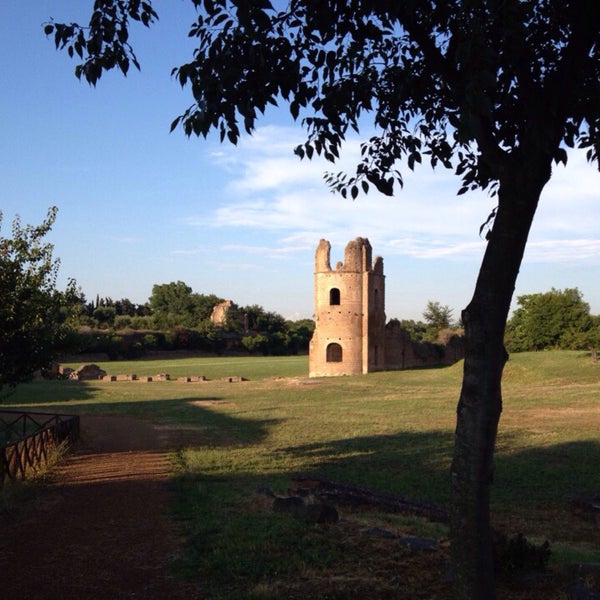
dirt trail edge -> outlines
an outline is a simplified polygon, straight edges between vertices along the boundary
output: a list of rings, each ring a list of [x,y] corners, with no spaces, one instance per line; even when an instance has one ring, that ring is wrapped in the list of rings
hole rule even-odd
[[[137,418],[83,415],[81,419],[82,441],[53,472],[48,482],[36,489],[34,498],[8,511],[0,512],[0,598],[36,600],[157,599],[201,598],[196,588],[171,576],[168,569],[169,561],[177,554],[181,541],[167,513],[169,496],[167,482],[170,469],[167,451],[192,442],[191,431],[161,426]]]

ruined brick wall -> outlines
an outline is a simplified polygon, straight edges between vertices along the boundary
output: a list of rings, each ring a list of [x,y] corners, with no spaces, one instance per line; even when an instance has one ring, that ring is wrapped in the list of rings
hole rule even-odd
[[[228,314],[231,308],[236,305],[230,300],[226,300],[221,302],[214,305],[210,316],[210,320],[212,324],[217,325],[224,325],[226,322]]]
[[[372,249],[368,239],[357,238],[348,243],[344,251],[344,262],[338,262],[333,270],[330,261],[331,245],[325,240],[320,241],[315,254],[314,289],[315,331],[311,340],[309,356],[309,376],[347,375],[364,373],[384,367],[383,341],[385,320],[384,305],[385,301],[383,263],[381,257],[372,262]]]
[[[357,238],[347,243],[344,252],[344,260],[332,268],[330,260],[331,246],[327,240],[320,240],[315,253],[314,280],[314,310],[315,328],[309,350],[309,377],[362,374],[383,369],[394,370],[422,366],[451,364],[464,357],[463,337],[451,334],[439,343],[413,341],[406,330],[402,329],[397,321],[392,321],[386,325],[385,304],[385,280],[382,257],[372,258],[372,247],[366,238]]]
[[[397,321],[392,320],[385,327],[385,370],[395,370],[419,367],[446,365],[452,364],[464,358],[464,337],[455,333],[448,332],[435,342],[411,340],[408,330],[403,329]]]
[[[366,344],[368,360],[368,365],[367,372],[385,369],[385,325],[386,321],[385,306],[385,277],[383,271],[383,259],[380,257],[376,257],[371,271],[367,273],[368,314],[367,337]]]

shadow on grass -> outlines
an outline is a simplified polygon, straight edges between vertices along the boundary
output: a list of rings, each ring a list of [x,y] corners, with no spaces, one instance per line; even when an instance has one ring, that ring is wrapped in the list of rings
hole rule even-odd
[[[361,437],[334,441],[324,444],[312,444],[287,448],[282,450],[307,463],[306,472],[332,479],[351,482],[382,490],[445,504],[450,501],[450,469],[453,451],[453,436],[451,432],[435,432],[413,433],[404,432],[394,435]],[[572,499],[580,495],[600,493],[600,443],[593,440],[581,440],[540,447],[517,450],[510,453],[498,452],[495,457],[495,471],[492,492],[493,505],[509,511],[542,507],[568,511]]]
[[[187,437],[186,446],[236,447],[258,444],[268,435],[270,429],[278,423],[277,419],[257,419],[233,417],[219,410],[212,410],[210,406],[217,406],[223,402],[220,398],[208,396],[122,402],[87,404],[78,408],[80,415],[124,415],[151,421],[158,428],[169,428],[174,431],[181,430],[198,433],[197,438],[192,435]],[[82,425],[86,417],[82,416]]]
[[[47,404],[70,402],[85,401],[93,398],[95,388],[86,382],[72,381],[45,381],[35,381],[24,384],[20,384],[5,397],[1,398],[0,402],[0,406],[26,405]]]
[[[202,581],[207,587],[207,598],[254,597],[243,593],[267,582],[271,585],[278,580],[283,587],[271,597],[379,597],[402,598],[403,571],[410,572],[410,564],[397,541],[380,539],[364,533],[371,526],[395,529],[399,521],[387,521],[375,512],[373,517],[353,517],[357,509],[337,506],[342,522],[336,526],[316,526],[290,515],[274,513],[269,495],[258,491],[267,489],[279,496],[285,496],[293,475],[297,472],[399,494],[419,500],[446,502],[449,485],[449,462],[452,440],[451,432],[404,432],[394,435],[377,435],[290,446],[274,450],[266,459],[265,470],[211,474],[209,465],[202,466],[201,450],[192,471],[175,481],[174,512],[183,524],[187,540],[182,554],[173,566],[183,576]],[[313,595],[311,576],[322,585],[335,580],[333,594]],[[441,580],[441,572],[431,569],[421,576],[424,587],[431,578]],[[382,561],[394,560],[395,578],[381,568]],[[306,593],[302,596],[300,586],[295,595],[289,593],[288,585],[307,585]],[[419,530],[412,530],[413,534],[427,535],[427,523]],[[395,516],[414,521],[412,516]]]
[[[333,569],[338,576],[351,570],[348,561],[356,568],[356,582],[360,578],[358,565],[371,559],[370,553],[382,560],[392,559],[398,552],[397,546],[390,546],[388,555],[382,554],[381,545],[359,531],[360,539],[352,541],[342,535],[345,526],[315,527],[288,516],[273,513],[269,499],[257,493],[257,489],[266,488],[285,496],[295,470],[277,469],[253,473],[220,473],[217,477],[199,469],[176,482],[177,495],[175,512],[185,524],[187,542],[183,556],[176,563],[176,569],[187,577],[202,578],[211,589],[223,591],[236,580],[243,589],[251,589],[262,581],[280,578],[295,580],[308,569],[319,580],[319,570]],[[451,432],[402,432],[394,435],[368,436],[278,448],[269,464],[300,466],[303,473],[398,494],[420,500],[448,504],[453,436]],[[543,448],[528,449],[498,456],[494,500],[496,507],[503,512],[502,523],[511,535],[530,525],[532,534],[549,537],[552,544],[572,544],[579,541],[593,548],[597,535],[594,524],[583,520],[579,526],[569,504],[571,494],[600,490],[600,444],[593,441],[576,441]],[[375,513],[367,518],[385,528],[405,528],[405,535],[429,535],[405,519]],[[354,519],[346,507],[337,507],[345,522]],[[405,557],[393,565],[399,571],[406,568]],[[550,508],[549,499],[554,503],[546,521],[538,520]],[[370,579],[373,594],[378,594],[376,580]],[[231,595],[215,593],[215,597],[236,597],[232,590]],[[400,590],[396,590],[396,598],[404,598]],[[361,597],[349,591],[347,598]]]
[[[304,472],[375,488],[384,491],[419,497],[438,502],[448,500],[449,475],[453,438],[452,432],[440,431],[431,432],[401,432],[397,434],[366,436],[289,447],[279,450],[293,458],[294,462],[305,463]]]
[[[496,457],[496,470],[493,491],[494,501],[501,503],[518,503],[528,505],[542,503],[547,506],[564,505],[573,496],[584,493],[600,493],[600,442],[589,440],[579,440],[541,447],[530,448],[512,453],[498,453]]]
[[[254,419],[233,417],[218,409],[229,402],[216,396],[198,394],[194,396],[150,399],[138,400],[127,399],[123,400],[115,399],[96,401],[98,388],[88,382],[73,382],[69,381],[37,386],[33,383],[23,387],[21,394],[12,396],[10,404],[6,403],[0,407],[15,410],[69,414],[76,414],[82,416],[82,428],[85,428],[85,416],[122,416],[139,418],[160,425],[200,432],[196,438],[191,434],[186,437],[186,445],[234,446],[233,447],[260,443],[268,433],[270,428],[278,423],[277,419]]]

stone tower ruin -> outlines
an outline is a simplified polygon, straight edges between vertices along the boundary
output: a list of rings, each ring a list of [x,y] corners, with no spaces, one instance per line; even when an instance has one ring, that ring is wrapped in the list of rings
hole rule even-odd
[[[310,377],[363,374],[385,368],[384,342],[385,338],[385,278],[383,272],[383,260],[380,256],[372,260],[372,247],[367,239],[358,237],[347,244],[344,253],[344,260],[331,269],[330,258],[331,245],[327,240],[321,239],[315,252],[314,287],[314,308],[315,330],[310,343],[309,360],[309,373]]]

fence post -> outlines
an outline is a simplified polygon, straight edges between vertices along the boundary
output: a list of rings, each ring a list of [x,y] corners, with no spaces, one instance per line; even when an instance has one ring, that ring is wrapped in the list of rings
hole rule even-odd
[[[80,420],[79,415],[66,415],[47,413],[22,413],[9,426],[2,418],[0,420],[7,430],[18,434],[18,421],[22,421],[22,437],[12,442],[7,442],[0,446],[0,488],[2,487],[6,478],[13,479],[19,475],[24,479],[28,470],[35,467],[43,461],[47,463],[48,459],[48,448],[49,444],[56,445],[65,440],[69,443],[75,442],[79,438]],[[38,429],[27,435],[27,427],[29,419]],[[37,422],[32,415],[38,415],[46,418]],[[0,411],[4,413],[19,414],[18,411]]]

